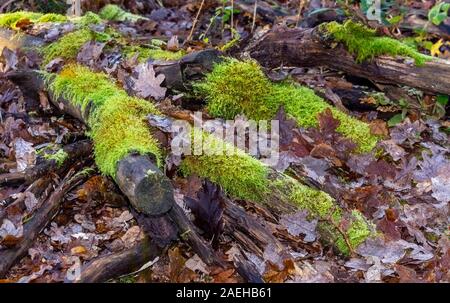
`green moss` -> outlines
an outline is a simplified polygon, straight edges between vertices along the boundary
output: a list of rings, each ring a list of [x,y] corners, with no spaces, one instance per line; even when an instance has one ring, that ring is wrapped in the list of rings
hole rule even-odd
[[[275,186],[278,191],[287,195],[289,200],[301,209],[307,210],[312,218],[318,219],[318,228],[322,236],[328,242],[335,245],[340,252],[347,255],[370,237],[376,236],[375,227],[369,222],[364,217],[358,210],[352,210],[350,214],[345,215],[342,209],[336,203],[332,197],[325,193],[305,186],[286,176],[285,178],[277,181]],[[339,226],[340,230],[335,226]],[[345,239],[343,234],[341,233],[345,233]]]
[[[318,114],[322,112],[327,108],[331,109],[334,117],[341,121],[337,131],[354,141],[358,146],[358,150],[362,152],[372,151],[379,139],[370,133],[370,129],[367,124],[349,116],[330,105],[308,88],[289,83],[272,84],[255,61],[239,61],[235,59],[226,59],[223,63],[217,64],[204,80],[195,84],[194,87],[198,93],[206,98],[208,111],[212,116],[227,119],[232,119],[239,114],[245,114],[248,118],[256,120],[269,120],[274,118],[279,107],[283,106],[288,114],[297,121],[299,126],[306,127],[318,127]]]
[[[12,29],[17,29],[16,25],[21,21],[28,20],[33,23],[61,22],[65,22],[69,19],[65,16],[56,14],[43,14],[39,13],[22,11],[4,14],[0,14],[0,27],[4,27]]]
[[[100,17],[106,20],[115,21],[133,21],[133,22],[137,21],[141,19],[146,19],[144,17],[130,13],[122,9],[118,6],[116,5],[110,4],[103,7],[103,9],[99,12]]]
[[[351,214],[350,225],[346,231],[347,239],[353,250],[354,250],[361,244],[370,237],[378,236],[376,235],[375,228],[372,223],[368,222],[362,214],[358,210],[353,210]],[[341,234],[336,238],[335,243],[336,247],[343,253],[347,255],[351,252],[345,240]]]
[[[181,165],[181,170],[184,175],[188,175],[195,174],[203,178],[206,178],[220,185],[226,193],[235,198],[257,201],[262,201],[268,189],[268,168],[259,161],[233,146],[218,139],[212,135],[203,134],[205,145],[210,149],[207,153],[197,156],[187,156],[183,161]],[[214,148],[223,148],[223,154],[219,155],[212,155]],[[197,130],[196,136],[203,136]]]
[[[94,24],[99,24],[103,22],[103,19],[98,15],[92,12],[86,12],[82,17],[76,18],[73,19],[74,22],[80,24],[84,26],[88,26]]]
[[[178,60],[187,54],[184,50],[180,50],[175,52],[165,50],[158,48],[147,48],[139,46],[126,46],[123,51],[126,58],[131,58],[138,54],[138,59],[141,63],[149,59],[170,61],[171,60]]]
[[[272,88],[271,83],[265,76],[263,72],[255,61],[247,61],[241,62],[235,59],[227,59],[222,63],[216,64],[212,72],[208,74],[204,80],[194,84],[194,88],[202,95],[205,96],[208,102],[207,107],[209,113],[215,117],[220,117],[226,119],[234,119],[237,114],[245,114],[250,118],[258,120],[272,118],[275,114],[279,105],[268,102],[267,97],[271,92]]]
[[[336,227],[342,223],[344,216],[344,212],[334,199],[326,193],[301,184],[294,179],[284,174],[276,174],[261,162],[255,159],[236,148],[211,135],[201,134],[197,130],[197,135],[201,136],[208,141],[204,144],[212,150],[223,147],[224,149],[223,155],[195,155],[186,156],[181,165],[181,172],[186,176],[194,174],[207,179],[221,186],[227,194],[233,198],[249,200],[270,205],[274,199],[279,199],[281,204],[288,203],[299,209],[307,210],[312,218],[319,219],[318,228],[323,238],[327,243],[334,244],[341,253],[348,254],[351,250],[340,231]],[[353,250],[366,239],[374,234],[369,225],[358,211],[353,211],[350,219],[348,229],[343,229]]]
[[[44,158],[49,161],[53,160],[56,162],[57,166],[57,167],[61,167],[65,161],[68,157],[68,155],[63,149],[59,149],[56,153],[50,154],[44,154]]]
[[[156,161],[161,166],[161,153],[156,140],[152,137],[145,120],[147,114],[160,114],[153,104],[142,99],[129,97],[125,91],[116,86],[106,74],[91,72],[88,68],[77,65],[69,65],[62,70],[60,74],[50,81],[49,86],[57,97],[61,96],[84,109],[89,105],[91,106],[89,115],[88,124],[91,129],[89,133],[94,142],[95,160],[101,172],[114,177],[118,161],[131,152],[151,155]]]
[[[68,20],[68,18],[66,16],[57,14],[49,13],[50,14],[45,14],[40,17],[37,21],[36,23],[58,23],[67,22]]]
[[[415,60],[416,65],[422,65],[426,62],[432,59],[432,58],[421,53],[401,41],[386,37],[377,36],[375,30],[368,28],[361,24],[349,20],[342,24],[335,22],[331,22],[324,25],[326,31],[333,36],[336,41],[344,43],[350,53],[356,56],[356,59],[358,63],[369,60],[381,55],[400,56],[409,57]]]
[[[81,48],[85,43],[94,39],[94,35],[92,31],[86,28],[83,28],[67,34],[65,35],[55,42],[48,45],[44,47],[41,51],[44,61],[44,65],[56,58],[61,58],[67,60],[71,60],[75,59]]]

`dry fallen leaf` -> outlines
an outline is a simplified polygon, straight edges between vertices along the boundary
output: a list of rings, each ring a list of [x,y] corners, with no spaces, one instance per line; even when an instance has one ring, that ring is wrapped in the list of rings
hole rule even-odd
[[[160,86],[165,79],[165,76],[162,74],[156,75],[152,64],[148,63],[144,63],[137,66],[136,68],[137,78],[133,78],[134,86],[133,84],[133,89],[136,93],[136,95],[142,98],[147,98],[151,97],[157,100],[161,100],[165,97],[167,89]]]

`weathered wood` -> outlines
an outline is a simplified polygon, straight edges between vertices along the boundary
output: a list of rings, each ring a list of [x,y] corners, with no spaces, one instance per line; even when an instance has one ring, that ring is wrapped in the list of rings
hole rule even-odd
[[[45,176],[38,179],[31,184],[23,193],[29,192],[33,195],[40,201],[44,201],[47,199],[53,188],[54,184],[51,177]],[[24,195],[17,198],[10,197],[1,202],[3,207],[0,211],[0,225],[2,224],[3,220],[7,217],[9,212],[25,211],[26,209],[25,200],[26,196]]]
[[[14,247],[0,251],[0,277],[4,277],[11,267],[23,257],[27,254],[28,250],[32,245],[39,234],[49,223],[57,213],[65,195],[89,176],[89,174],[84,174],[74,175],[74,169],[70,170],[60,184],[50,196],[34,214],[28,222],[24,224],[23,235],[22,240]]]
[[[81,275],[78,280],[69,282],[84,283],[94,283],[105,282],[113,278],[116,278],[129,273],[139,270],[143,265],[161,255],[163,251],[161,248],[156,245],[152,245],[152,244],[148,237],[131,248],[121,252],[112,254],[97,258],[83,267],[81,270]]]
[[[153,162],[146,156],[136,154],[132,154],[119,161],[117,169],[116,181],[120,189],[128,198],[135,209],[140,212],[150,215],[158,215],[166,213],[171,209],[174,203],[173,192],[171,184],[169,180]]]
[[[119,162],[116,173],[117,177],[116,181],[120,189],[126,194],[133,206],[140,212],[150,215],[160,215],[168,212],[174,203],[173,194],[173,190],[169,179],[160,170],[155,164],[155,160],[146,155],[139,156],[131,153]],[[37,71],[17,71],[8,77],[11,81],[30,92],[38,92],[44,88],[44,84]],[[89,116],[92,111],[92,107],[88,106],[84,109],[61,97],[57,98],[50,90],[49,94],[51,103],[58,108],[63,111],[85,123],[87,123]],[[10,183],[13,181],[22,181],[21,176],[12,175],[10,176],[2,176]],[[2,177],[0,174],[0,185],[2,182]],[[15,179],[11,180],[12,176]]]
[[[394,58],[386,56],[381,56],[370,61],[359,64],[351,54],[340,44],[336,46],[334,42],[324,36],[317,27],[312,29],[297,29],[278,28],[267,33],[260,39],[250,44],[246,50],[252,58],[256,59],[262,65],[266,67],[292,66],[303,67],[324,66],[381,83],[406,85],[417,88],[429,93],[444,94],[450,94],[450,61],[437,58],[417,67],[411,59],[399,58]]]
[[[0,174],[0,185],[16,183],[29,184],[52,171],[56,173],[63,172],[72,164],[79,159],[88,156],[92,153],[92,142],[88,140],[82,140],[65,146],[61,149],[67,154],[67,157],[63,163],[59,163],[54,159],[46,160],[36,166],[28,168],[22,172],[17,172]]]

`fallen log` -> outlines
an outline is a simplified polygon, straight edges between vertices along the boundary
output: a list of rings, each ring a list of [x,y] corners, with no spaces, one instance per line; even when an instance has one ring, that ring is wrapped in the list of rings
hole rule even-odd
[[[292,66],[305,67],[325,66],[337,70],[343,71],[349,74],[368,79],[372,81],[381,83],[405,85],[420,89],[426,92],[436,94],[450,94],[450,61],[435,58],[423,63],[423,65],[415,65],[412,59],[390,57],[388,53],[384,56],[378,56],[362,62],[358,62],[353,54],[342,44],[337,44],[336,40],[320,26],[310,29],[296,29],[277,28],[267,33],[257,40],[248,45],[246,49],[250,56],[266,67]]]
[[[71,169],[55,190],[49,197],[36,211],[28,222],[24,224],[23,236],[20,242],[14,247],[0,251],[0,277],[4,277],[12,266],[28,253],[28,249],[30,248],[41,231],[44,229],[57,213],[64,197],[68,192],[78,185],[89,176],[89,173],[81,174],[75,174],[75,170]]]
[[[46,175],[51,171],[58,173],[66,171],[69,166],[79,159],[88,156],[92,153],[92,143],[87,140],[82,140],[62,147],[59,151],[52,155],[47,155],[45,160],[35,166],[28,168],[22,172],[17,172],[0,174],[0,185],[10,184],[15,183],[30,184],[40,177]]]
[[[98,258],[89,263],[82,268],[78,279],[70,282],[81,283],[94,283],[105,282],[113,278],[116,278],[129,273],[139,270],[143,265],[161,255],[163,250],[156,245],[152,245],[152,244],[148,237],[131,248],[121,252],[108,255]]]
[[[25,201],[27,192],[31,193],[35,197],[42,201],[45,201],[52,190],[54,183],[51,177],[45,176],[40,178],[35,181],[18,197],[10,197],[2,201],[1,203],[3,207],[0,211],[0,225],[11,210],[12,213],[17,212],[17,208],[20,211],[25,211],[26,209]]]
[[[148,181],[146,175],[150,169],[150,174],[165,180],[154,168],[158,161],[158,152],[153,141],[148,141],[143,145],[135,145],[140,139],[151,140],[151,132],[140,123],[144,113],[156,112],[155,108],[149,103],[128,96],[119,90],[103,74],[90,72],[87,68],[76,65],[69,65],[64,68],[59,75],[46,77],[53,100],[58,100],[62,104],[64,109],[85,122],[92,128],[92,136],[94,141],[97,164],[103,172],[114,177],[122,190],[127,193],[134,208],[147,215],[156,215],[159,211],[152,211],[150,206],[144,204],[148,201],[136,199],[137,196],[149,197],[135,192],[141,186],[133,186],[141,180]],[[280,213],[292,212],[299,208],[311,211],[312,216],[317,216],[324,221],[322,230],[325,240],[335,244],[344,253],[350,252],[367,238],[373,234],[369,226],[357,211],[354,215],[347,214],[325,193],[304,186],[287,176],[266,168],[263,164],[240,151],[236,156],[211,158],[207,156],[187,157],[182,166],[185,175],[195,173],[221,185],[232,197],[259,201],[271,207]],[[124,159],[132,165],[136,163],[150,163],[147,172],[141,169],[142,165],[135,165],[135,168],[120,164]],[[120,150],[120,156],[113,152],[117,141],[133,145]],[[350,229],[342,230],[338,224],[346,216],[350,216]],[[131,126],[132,132],[125,132],[124,125]],[[230,172],[230,164],[234,164],[237,168]],[[246,172],[239,175],[239,169]],[[149,188],[152,184],[147,184],[144,188]],[[132,153],[134,147],[138,154]],[[164,206],[171,205],[167,202]],[[166,212],[171,213],[170,208]]]

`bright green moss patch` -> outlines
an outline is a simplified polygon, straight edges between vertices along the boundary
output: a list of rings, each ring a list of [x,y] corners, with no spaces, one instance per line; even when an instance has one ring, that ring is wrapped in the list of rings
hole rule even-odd
[[[95,160],[101,172],[114,177],[118,161],[131,152],[150,155],[155,158],[157,164],[161,165],[161,153],[156,140],[152,137],[145,120],[147,114],[160,114],[153,104],[145,100],[131,97],[123,90],[116,86],[106,74],[92,72],[88,68],[78,65],[69,65],[62,70],[60,74],[50,81],[49,85],[54,94],[69,100],[75,105],[85,109],[88,105],[92,106],[89,115],[88,124],[91,129],[89,133],[94,142]]]
[[[432,59],[432,58],[421,53],[401,41],[386,37],[377,36],[375,30],[368,28],[361,24],[349,20],[342,24],[335,22],[331,22],[324,25],[326,31],[333,36],[336,41],[344,43],[350,53],[356,56],[356,59],[358,63],[369,60],[381,55],[400,56],[409,57],[415,60],[416,65],[422,65],[426,62]]]
[[[77,18],[73,18],[73,21],[84,26],[88,26],[94,24],[99,24],[103,22],[103,19],[98,15],[92,12],[87,12],[81,17]]]
[[[56,162],[57,166],[57,167],[61,167],[65,161],[68,157],[68,155],[63,149],[59,149],[56,153],[50,154],[44,154],[44,158],[47,160],[53,160]]]
[[[104,7],[99,13],[100,17],[106,20],[115,21],[137,21],[141,19],[146,19],[144,17],[130,13],[122,9],[118,6],[117,5],[109,4]]]
[[[157,142],[152,136],[145,120],[148,114],[154,114],[159,113],[150,102],[140,99],[129,97],[125,97],[119,94],[111,98],[98,109],[90,123],[92,130],[90,134],[94,142],[96,163],[102,172],[109,175],[114,176],[116,171],[117,163],[131,152],[150,155],[154,157],[159,167],[161,164],[161,153]]]
[[[281,192],[286,194],[290,202],[302,209],[308,210],[312,218],[318,219],[318,228],[326,241],[334,244],[339,251],[346,255],[355,249],[367,239],[376,235],[374,227],[364,217],[359,211],[354,210],[346,216],[343,213],[343,211],[327,193],[310,188],[297,182],[293,178],[287,177],[278,181],[275,186]],[[342,224],[344,217],[348,223]],[[340,231],[337,226],[341,229]]]
[[[0,14],[0,27],[4,27],[12,29],[17,29],[16,25],[21,22],[28,20],[29,22],[36,23],[59,22],[65,22],[69,19],[65,16],[57,14],[43,14],[39,13],[22,11],[4,14]]]
[[[255,61],[246,61],[242,62],[235,59],[227,59],[222,63],[216,64],[212,72],[208,74],[205,79],[194,84],[194,87],[201,95],[205,96],[208,102],[207,107],[209,113],[215,117],[220,117],[226,119],[234,119],[237,114],[244,114],[251,118],[256,120],[267,119],[274,117],[279,105],[271,103],[267,97],[271,94],[272,86],[269,80]]]
[[[67,34],[65,35],[55,42],[50,44],[42,49],[41,52],[44,60],[44,64],[46,64],[53,60],[53,59],[60,58],[67,60],[71,60],[75,59],[81,48],[85,43],[94,39],[94,35],[92,31],[86,28],[83,28]]]
[[[165,50],[158,48],[147,48],[139,46],[126,46],[124,49],[124,54],[127,59],[131,58],[137,55],[140,62],[143,62],[149,59],[170,61],[171,60],[178,60],[187,54],[184,50],[180,50],[175,52]]]
[[[354,141],[359,147],[359,151],[364,152],[369,152],[375,147],[378,141],[377,137],[371,134],[369,125],[358,120],[352,117],[330,105],[321,98],[315,94],[313,90],[305,87],[298,87],[291,84],[274,84],[273,91],[270,97],[271,103],[282,104],[285,108],[286,112],[298,122],[299,126],[306,127],[318,127],[318,122],[317,115],[329,107],[334,118],[338,119],[340,123],[337,129],[338,132]]]
[[[353,250],[354,250],[361,244],[370,237],[376,237],[375,227],[369,222],[365,218],[358,210],[352,210],[350,218],[350,225],[345,232],[346,232],[347,239]],[[350,250],[343,236],[339,234],[335,241],[335,244],[338,249],[345,254],[349,255]]]
[[[208,154],[196,156],[188,156],[182,161],[181,170],[184,175],[188,175],[195,174],[203,178],[206,178],[220,185],[226,193],[235,198],[257,201],[261,201],[268,190],[268,168],[259,161],[233,146],[211,135],[202,134],[204,139],[209,149]],[[223,154],[219,155],[213,155],[212,152],[215,148],[223,148]],[[198,137],[202,135],[197,131]]]
[[[334,244],[340,252],[347,254],[369,237],[374,234],[369,225],[358,211],[354,211],[350,216],[348,228],[342,228],[346,238],[336,226],[341,226],[344,216],[344,212],[331,196],[324,192],[309,187],[284,174],[275,173],[262,163],[227,143],[213,136],[197,131],[197,135],[203,136],[204,140],[208,140],[206,144],[212,151],[218,148],[224,148],[223,155],[204,155],[186,156],[181,165],[181,171],[185,176],[195,174],[218,184],[223,188],[225,192],[233,198],[249,200],[269,205],[278,199],[281,204],[287,203],[299,209],[307,210],[312,218],[319,219],[318,227],[324,240],[328,243]]]
[[[54,94],[58,96],[62,96],[70,101],[84,110],[91,101],[95,106],[99,107],[103,105],[111,98],[117,95],[126,96],[128,95],[116,86],[106,74],[92,72],[86,67],[78,65],[69,65],[68,67],[64,68],[51,84],[51,87]]]
[[[330,105],[308,88],[299,86],[289,83],[274,84],[268,79],[255,61],[239,61],[235,59],[226,59],[225,61],[216,65],[211,73],[203,80],[193,85],[197,92],[206,98],[208,111],[212,116],[227,119],[232,119],[239,114],[245,114],[248,118],[256,120],[269,120],[274,118],[280,106],[284,106],[287,113],[296,120],[301,127],[318,127],[317,115],[329,107],[332,111],[333,116],[341,122],[337,131],[354,141],[359,146],[358,150],[362,152],[372,151],[379,139],[370,133],[370,129],[367,124],[349,116]]]

